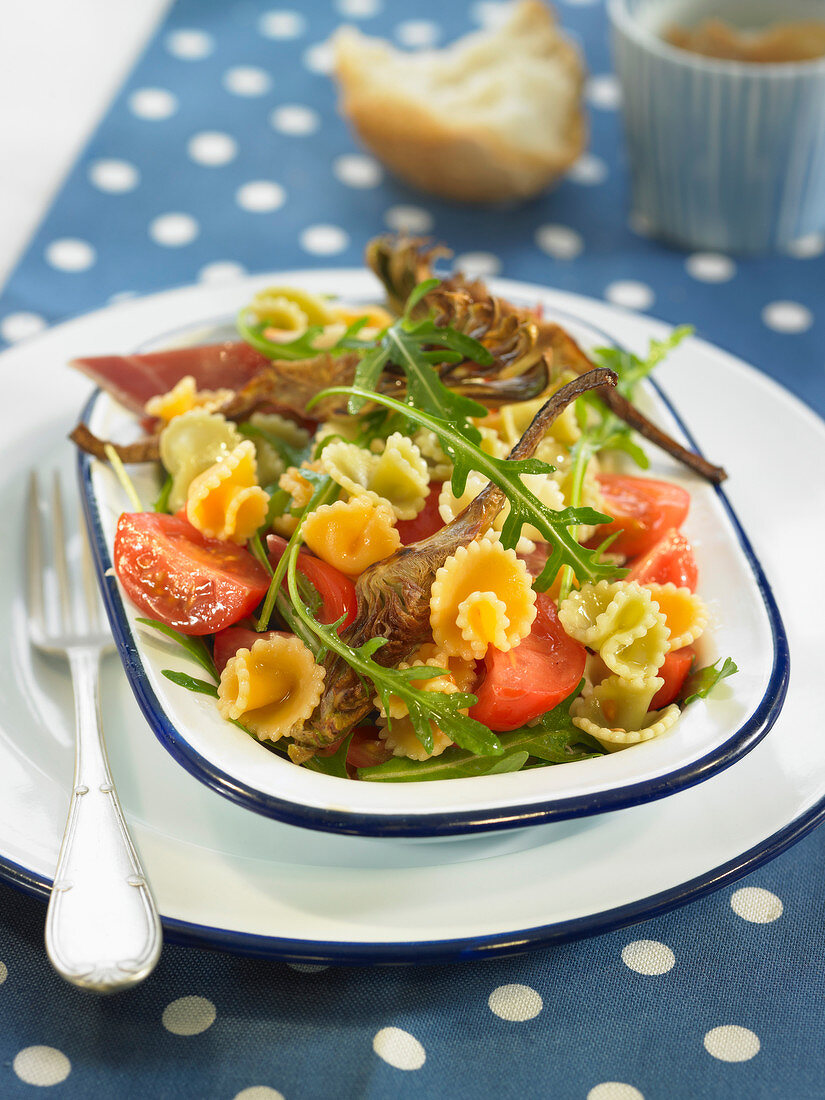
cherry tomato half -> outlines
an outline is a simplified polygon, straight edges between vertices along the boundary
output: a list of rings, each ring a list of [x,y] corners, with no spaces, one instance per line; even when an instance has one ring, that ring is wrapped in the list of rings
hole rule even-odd
[[[638,581],[643,584],[664,584],[672,581],[677,587],[686,587],[695,592],[698,581],[698,570],[692,546],[682,533],[672,528],[642,557],[630,562],[630,571],[625,579]]]
[[[255,608],[267,591],[269,578],[263,566],[242,547],[215,539],[206,538],[182,516],[144,512],[122,514],[118,522],[114,544],[114,564],[117,575],[131,601],[147,615],[185,634],[202,635],[214,633],[240,620]]]
[[[312,584],[321,598],[323,604],[317,613],[317,620],[326,625],[334,623],[345,616],[339,632],[349,626],[355,618],[357,609],[355,588],[351,580],[334,567],[302,550],[298,557],[297,568]],[[270,561],[274,568],[282,557],[287,545],[286,540],[276,535],[270,534],[267,538],[267,548]]]
[[[601,525],[587,546],[594,548],[610,535],[617,532],[617,537],[610,546],[611,551],[630,557],[646,554],[670,528],[678,528],[687,515],[691,498],[686,490],[672,483],[622,475],[602,474],[597,477],[604,500],[604,511],[613,517],[613,523]]]
[[[420,541],[434,534],[444,526],[444,522],[438,511],[438,501],[443,484],[439,482],[432,482],[423,508],[412,520],[399,520],[396,525],[402,544],[406,546],[412,543]]]
[[[695,654],[692,648],[688,646],[680,649],[667,653],[663,664],[658,670],[657,675],[664,680],[664,684],[653,697],[649,710],[657,710],[667,706],[677,698],[688,675],[695,658]]]
[[[494,731],[501,732],[514,729],[552,709],[575,689],[585,670],[586,648],[566,634],[559,621],[554,601],[547,593],[537,593],[537,615],[530,634],[506,654],[490,646],[484,659],[483,680],[474,690],[478,701],[470,710],[470,715]]]

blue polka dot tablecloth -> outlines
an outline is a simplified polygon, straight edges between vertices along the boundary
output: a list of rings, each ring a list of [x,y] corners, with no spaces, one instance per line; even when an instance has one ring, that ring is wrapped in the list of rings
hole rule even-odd
[[[823,967],[825,956],[825,831],[820,830],[734,886],[631,929],[514,958],[457,965],[376,969],[299,966],[167,945],[157,971],[137,990],[104,1001],[69,988],[51,971],[43,951],[43,904],[0,884],[0,1096],[21,1099],[48,1087],[56,1097],[165,1097],[263,1100],[350,1097],[552,1097],[556,1100],[825,1098]],[[72,172],[0,300],[0,336],[7,345],[62,319],[120,299],[183,284],[232,278],[239,272],[360,263],[364,242],[382,228],[406,227],[448,241],[470,270],[541,282],[683,322],[775,377],[819,412],[825,411],[825,258],[825,238],[806,237],[784,256],[744,260],[669,251],[628,223],[627,175],[602,3],[560,2],[559,15],[587,55],[591,148],[557,191],[516,208],[487,211],[449,205],[408,190],[359,149],[336,111],[327,38],[343,17],[410,47],[442,43],[496,15],[497,4],[434,0],[314,0],[284,11],[263,0],[181,0],[173,8]]]

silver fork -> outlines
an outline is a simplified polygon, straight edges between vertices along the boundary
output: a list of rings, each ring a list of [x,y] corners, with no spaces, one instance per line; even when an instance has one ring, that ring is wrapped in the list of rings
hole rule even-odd
[[[102,611],[84,527],[81,521],[81,578],[73,590],[66,547],[66,531],[59,475],[55,473],[49,517],[57,599],[49,597],[40,495],[36,475],[31,473],[27,522],[28,607],[31,642],[44,653],[64,656],[69,662],[74,687],[76,730],[76,756],[71,801],[46,918],[45,943],[52,965],[63,978],[78,986],[98,992],[112,992],[133,986],[148,976],[160,956],[162,937],[157,909],[126,824],[110,773],[101,725],[99,702],[99,665],[101,654],[113,645]],[[78,614],[74,603],[83,604],[83,615]]]

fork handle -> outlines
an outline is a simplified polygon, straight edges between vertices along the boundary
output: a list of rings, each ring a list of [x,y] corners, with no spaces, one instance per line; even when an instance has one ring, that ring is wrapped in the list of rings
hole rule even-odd
[[[125,822],[110,773],[102,731],[99,702],[99,649],[78,647],[68,652],[74,688],[77,735],[74,780],[68,817],[59,856],[46,919],[45,940],[48,956],[59,974],[73,984],[98,992],[113,992],[141,982],[154,967],[160,955],[162,935],[156,906]]]

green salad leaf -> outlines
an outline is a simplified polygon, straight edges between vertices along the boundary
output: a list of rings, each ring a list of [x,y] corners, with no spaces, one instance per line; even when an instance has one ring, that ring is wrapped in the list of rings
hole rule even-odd
[[[199,694],[203,694],[218,698],[218,693],[216,685],[194,677],[184,673],[167,669],[163,669],[162,674],[168,679],[177,685]]]
[[[686,706],[693,701],[700,698],[706,698],[722,680],[733,675],[738,672],[738,667],[732,659],[728,657],[719,660],[712,665],[694,670],[689,674],[682,691],[682,705]]]
[[[165,624],[149,618],[137,617],[136,621],[159,632],[185,650],[215,681],[219,679],[212,656],[205,642],[199,637],[184,635]]]

